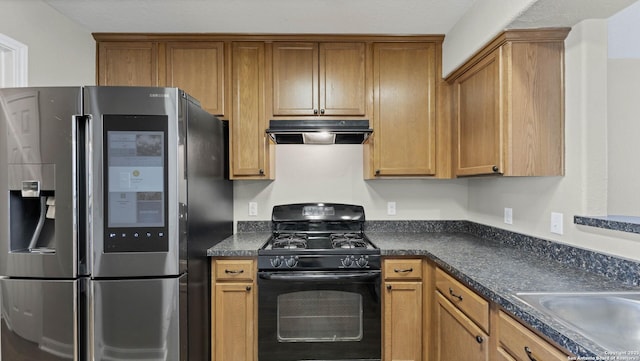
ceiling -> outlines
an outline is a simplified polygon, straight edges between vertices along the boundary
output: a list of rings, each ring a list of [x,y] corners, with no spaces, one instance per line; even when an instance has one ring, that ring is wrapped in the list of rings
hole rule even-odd
[[[476,2],[491,1],[499,5],[495,0],[184,0],[42,0],[62,14],[76,21],[91,32],[191,32],[264,33],[341,33],[412,34],[446,34]],[[572,26],[586,18],[607,18],[637,0],[519,0],[508,5],[523,7],[522,13],[506,28],[529,28],[555,26]]]
[[[64,15],[76,21],[92,32],[206,32],[247,33],[331,33],[422,34],[445,34],[473,4],[475,0],[42,0]]]

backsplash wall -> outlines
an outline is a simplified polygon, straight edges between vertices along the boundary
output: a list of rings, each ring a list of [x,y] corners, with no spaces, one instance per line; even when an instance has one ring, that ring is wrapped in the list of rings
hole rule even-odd
[[[272,206],[279,204],[303,202],[328,202],[360,204],[365,207],[367,220],[443,220],[466,219],[467,195],[467,180],[405,179],[363,180],[363,145],[276,145],[276,179],[272,181],[234,181],[234,221],[270,220]],[[248,202],[258,202],[258,215],[254,217],[248,216]],[[396,202],[397,212],[395,216],[387,215],[387,203],[391,201]]]

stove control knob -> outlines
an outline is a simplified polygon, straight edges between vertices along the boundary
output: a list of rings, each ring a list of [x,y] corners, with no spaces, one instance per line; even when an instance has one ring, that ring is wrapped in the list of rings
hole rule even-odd
[[[292,257],[285,261],[286,266],[290,268],[291,268],[295,267],[298,263],[298,260],[296,258]]]
[[[353,260],[350,257],[346,257],[346,258],[342,260],[342,265],[345,267],[349,267],[353,264]]]
[[[281,266],[283,262],[284,261],[280,258],[276,257],[272,259],[271,260],[271,265],[276,268]]]
[[[356,262],[359,267],[363,268],[367,266],[368,264],[368,260],[366,258],[362,257],[356,261]]]

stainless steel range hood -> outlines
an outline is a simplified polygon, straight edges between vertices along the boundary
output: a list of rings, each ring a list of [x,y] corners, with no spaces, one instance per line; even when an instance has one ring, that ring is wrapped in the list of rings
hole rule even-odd
[[[364,142],[373,131],[369,126],[369,120],[271,120],[269,127],[265,132],[278,144],[360,144]]]

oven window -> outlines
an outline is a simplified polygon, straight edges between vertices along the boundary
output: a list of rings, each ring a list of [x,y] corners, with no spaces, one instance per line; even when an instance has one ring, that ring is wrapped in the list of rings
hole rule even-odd
[[[278,296],[277,319],[277,336],[279,342],[327,342],[350,341],[360,341],[362,337],[363,311],[362,304],[362,296],[356,293],[339,291],[317,290],[288,293]]]

